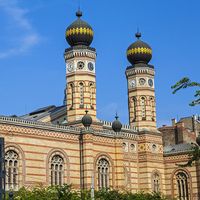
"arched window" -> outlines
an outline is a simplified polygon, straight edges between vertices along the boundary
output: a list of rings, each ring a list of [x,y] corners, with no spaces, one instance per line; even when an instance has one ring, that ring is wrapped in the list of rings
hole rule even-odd
[[[152,96],[150,99],[151,115],[152,121],[155,121],[155,115],[154,106],[155,106],[154,103],[155,105],[154,99]]]
[[[152,177],[152,186],[153,192],[158,192],[156,193],[160,192],[160,176],[158,172],[153,172]]]
[[[79,83],[79,87],[80,97],[80,108],[84,108],[84,85],[81,81],[81,83]]]
[[[145,97],[141,97],[141,108],[142,120],[146,120],[146,101]]]
[[[178,172],[176,175],[177,190],[178,194],[178,199],[181,200],[189,200],[189,185],[188,185],[189,183],[187,174],[184,172]]]
[[[133,112],[134,116],[133,117],[133,121],[136,121],[136,113],[137,105],[137,101],[136,97],[133,97]]]
[[[110,169],[109,162],[104,158],[103,158],[99,160],[98,163],[98,185],[99,189],[101,189],[105,188],[105,189],[109,188],[109,167]]]
[[[90,105],[93,110],[93,105],[94,91],[94,84],[92,83],[90,83]]]
[[[17,190],[18,188],[19,180],[18,182],[19,176],[18,172],[19,156],[14,150],[8,150],[5,154],[5,161],[6,177],[6,190]]]
[[[70,95],[71,103],[71,107],[69,108],[73,109],[74,101],[74,85],[72,84],[70,84]]]
[[[64,176],[64,162],[63,158],[59,155],[54,155],[51,160],[50,166],[51,170],[51,185],[61,185],[63,184]]]

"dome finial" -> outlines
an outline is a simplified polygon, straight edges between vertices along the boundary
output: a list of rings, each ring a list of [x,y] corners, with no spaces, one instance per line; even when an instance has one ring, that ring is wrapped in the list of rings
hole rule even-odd
[[[88,114],[89,110],[88,112],[87,105],[86,108],[85,113]]]
[[[89,128],[91,126],[92,122],[92,117],[88,114],[88,110],[86,109],[85,113],[87,113],[83,116],[82,120],[82,124],[83,124],[85,128]]]
[[[117,114],[117,112],[115,117],[116,119],[117,120],[113,121],[112,126],[113,131],[117,133],[119,133],[120,132],[122,128],[122,124],[121,123],[118,119],[119,118]]]
[[[76,13],[76,15],[79,19],[82,15],[82,11],[80,9],[80,7]]]
[[[82,12],[80,8],[81,6],[81,1],[79,0],[78,11],[77,10],[76,15],[79,19],[82,15]]]
[[[137,28],[137,31],[135,35],[138,40],[139,40],[141,36],[141,32],[139,32],[139,28]]]
[[[115,119],[118,120],[119,118],[117,111],[116,114]]]

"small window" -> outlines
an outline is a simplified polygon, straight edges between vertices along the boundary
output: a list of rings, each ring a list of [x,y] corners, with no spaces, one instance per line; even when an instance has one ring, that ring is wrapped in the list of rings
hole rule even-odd
[[[122,145],[123,149],[124,152],[128,152],[128,146],[126,142],[125,141]]]
[[[131,152],[135,152],[136,150],[136,145],[135,144],[131,144],[130,147]]]
[[[154,172],[152,176],[152,182],[153,192],[157,192],[156,193],[160,192],[160,174],[159,176],[158,172]]]
[[[157,146],[158,145],[154,144],[152,146],[152,152],[157,152]]]

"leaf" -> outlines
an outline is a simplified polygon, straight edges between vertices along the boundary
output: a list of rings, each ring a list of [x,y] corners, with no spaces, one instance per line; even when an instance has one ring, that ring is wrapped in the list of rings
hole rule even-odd
[[[183,78],[174,85],[170,87],[172,88],[170,89],[173,89],[172,93],[174,94],[178,91],[182,89],[184,89],[190,87],[200,87],[200,83],[196,82],[191,82],[191,80],[187,77],[185,77]],[[200,98],[198,99],[196,99],[192,101],[189,105],[191,106],[195,106],[200,104]],[[196,90],[196,92],[194,96],[197,97],[199,97],[200,95],[200,90]]]

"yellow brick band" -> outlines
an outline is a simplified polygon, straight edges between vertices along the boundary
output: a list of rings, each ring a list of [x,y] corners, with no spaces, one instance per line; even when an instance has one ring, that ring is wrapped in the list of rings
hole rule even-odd
[[[93,33],[92,29],[88,28],[84,28],[80,27],[82,28],[74,28],[67,30],[66,35],[67,36],[73,35],[78,34],[76,35],[81,34],[89,35],[93,36]]]
[[[127,55],[137,54],[141,54],[139,53],[144,54],[152,54],[152,50],[150,48],[138,47],[139,48],[134,48],[130,49],[127,51]]]

